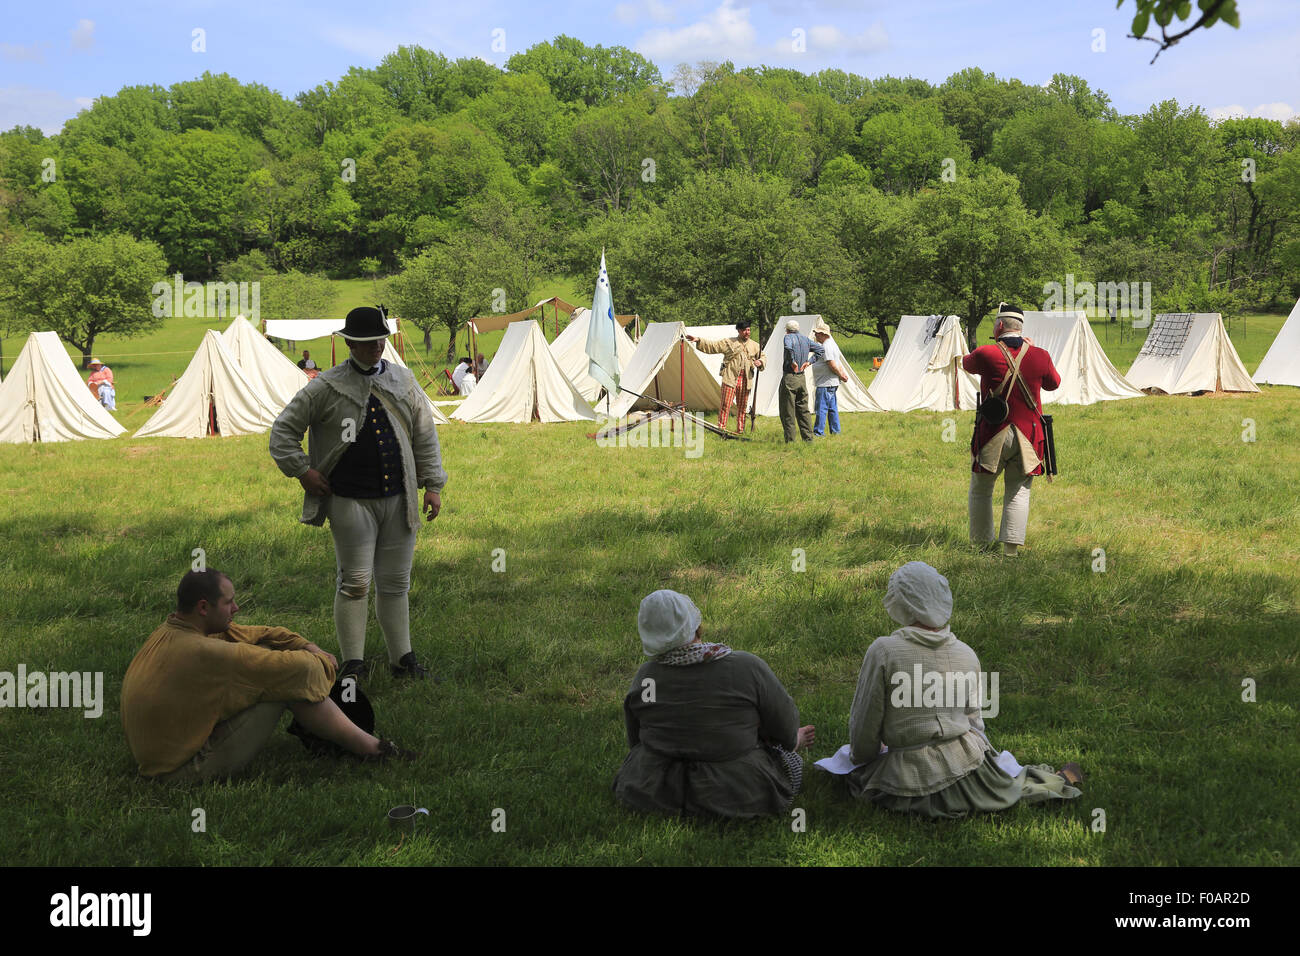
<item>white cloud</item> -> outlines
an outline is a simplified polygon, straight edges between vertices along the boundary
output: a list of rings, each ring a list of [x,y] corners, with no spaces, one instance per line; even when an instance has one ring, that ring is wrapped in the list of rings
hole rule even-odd
[[[1257,105],[1253,110],[1237,104],[1208,109],[1208,114],[1211,120],[1219,120],[1236,117],[1257,117],[1284,122],[1299,115],[1296,109],[1284,102],[1275,102]]]
[[[636,42],[635,49],[647,57],[675,62],[696,59],[748,59],[755,50],[756,30],[749,20],[749,7],[733,7],[734,0],[723,0],[722,4],[705,19],[677,29],[658,28],[649,31]]]
[[[60,132],[65,122],[93,102],[83,97],[72,99],[54,91],[22,85],[0,88],[0,130],[7,130],[19,125],[32,126],[40,129],[47,135],[54,135]]]
[[[39,63],[44,61],[44,55],[40,44],[32,44],[28,46],[4,42],[0,42],[0,59],[12,62],[34,62]]]
[[[94,47],[95,39],[94,33],[96,24],[93,20],[85,19],[79,19],[76,26],[70,33],[71,44],[74,48],[82,50],[89,50]]]

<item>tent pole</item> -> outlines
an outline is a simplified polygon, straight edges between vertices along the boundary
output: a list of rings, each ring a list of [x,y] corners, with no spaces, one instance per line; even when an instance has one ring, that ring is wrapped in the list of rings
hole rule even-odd
[[[335,366],[337,364],[335,351],[336,339],[335,335],[331,335],[331,367]]]
[[[685,408],[685,374],[684,370],[685,338],[679,340],[680,377],[682,412],[683,434],[685,436],[686,409]]]

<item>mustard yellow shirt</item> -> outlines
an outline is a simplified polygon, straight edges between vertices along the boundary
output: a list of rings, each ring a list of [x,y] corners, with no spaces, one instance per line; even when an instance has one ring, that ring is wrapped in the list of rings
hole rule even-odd
[[[305,649],[310,642],[285,628],[231,624],[225,632],[206,635],[174,614],[148,638],[127,669],[121,692],[121,716],[128,744],[142,774],[150,777],[175,770],[199,752],[217,724],[258,703],[269,701],[320,701],[327,697],[335,679],[335,667],[322,656]]]

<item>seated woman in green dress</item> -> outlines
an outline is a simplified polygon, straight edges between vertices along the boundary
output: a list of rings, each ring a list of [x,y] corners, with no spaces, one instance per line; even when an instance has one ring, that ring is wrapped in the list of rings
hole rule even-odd
[[[865,655],[850,716],[850,758],[858,767],[847,776],[849,791],[857,798],[889,809],[934,818],[959,818],[975,812],[994,812],[1017,804],[1077,798],[1082,777],[1077,764],[1066,764],[1058,774],[1047,765],[1019,767],[1013,777],[996,762],[998,755],[987,739],[981,712],[979,688],[985,686],[976,652],[955,637],[948,626],[953,601],[947,580],[928,564],[910,561],[891,575],[884,600],[885,609],[901,628],[874,641]]]
[[[687,596],[662,589],[649,595],[640,605],[638,625],[644,653],[652,659],[640,667],[623,702],[629,751],[612,787],[619,800],[636,811],[743,818],[784,812],[800,789],[803,759],[795,752],[814,740],[814,727],[798,725],[798,709],[764,660],[718,643],[702,643],[701,611]]]

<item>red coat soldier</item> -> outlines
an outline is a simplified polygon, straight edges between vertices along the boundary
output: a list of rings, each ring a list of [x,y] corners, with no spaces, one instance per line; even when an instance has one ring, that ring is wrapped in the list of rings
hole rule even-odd
[[[1001,395],[1008,405],[1008,414],[1002,422],[994,424],[979,416],[972,441],[972,476],[969,493],[970,534],[973,545],[986,546],[993,542],[992,494],[998,473],[1006,472],[1003,512],[999,537],[1006,555],[1015,556],[1025,540],[1032,477],[1042,473],[1047,444],[1041,414],[1041,390],[1054,391],[1062,381],[1047,351],[1023,337],[1023,310],[1001,303],[993,334],[998,344],[981,346],[962,358],[963,369],[980,377],[981,403],[993,395]],[[1032,405],[1019,384],[1007,382],[1012,362],[1018,363],[1019,376],[1027,387]]]

